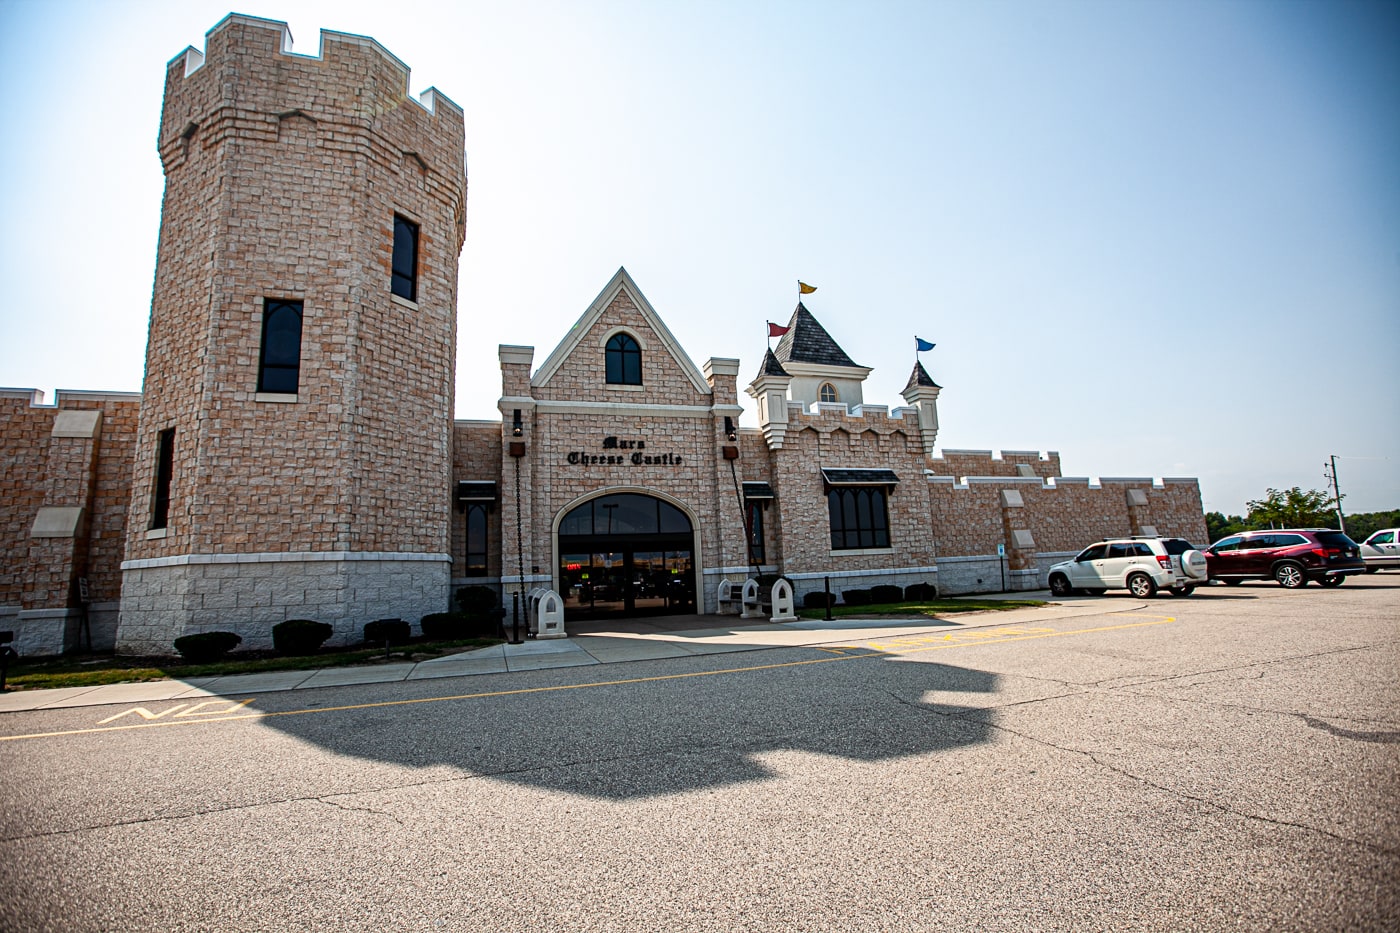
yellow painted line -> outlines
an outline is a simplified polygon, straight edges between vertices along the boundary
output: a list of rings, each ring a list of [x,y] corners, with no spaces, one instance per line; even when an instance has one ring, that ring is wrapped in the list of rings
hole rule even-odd
[[[994,645],[1009,642],[1108,632],[1165,624],[1175,621],[1175,617],[1152,617],[1148,620],[1124,624],[1059,632],[1051,630],[1012,634],[994,640],[948,641],[907,649],[879,650],[861,654],[842,654],[804,660],[753,666],[596,682],[525,688],[455,695],[270,712],[255,711],[247,714],[223,716],[213,715],[200,719],[175,719],[39,733],[0,736],[0,742],[124,731],[143,730],[351,711],[478,699],[484,699],[647,683],[774,670],[829,663],[960,648]],[[253,702],[252,698],[240,701],[220,700],[232,704],[231,708],[242,708]],[[146,716],[166,715],[144,712]],[[130,714],[134,709],[117,715]],[[115,716],[103,721],[111,722]]]

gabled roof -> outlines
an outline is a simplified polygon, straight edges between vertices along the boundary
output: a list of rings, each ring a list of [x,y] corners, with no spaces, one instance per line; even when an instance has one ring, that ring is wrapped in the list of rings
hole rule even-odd
[[[910,388],[917,386],[943,388],[934,382],[920,362],[916,362],[915,368],[911,374],[910,378],[903,391],[907,391]]]
[[[770,348],[766,352],[757,378],[768,376],[786,377],[790,378],[790,374],[784,369],[775,356]]]
[[[708,395],[713,393],[703,374],[681,347],[624,267],[620,268],[533,376],[530,383],[534,386],[546,385],[607,310],[620,293],[625,291],[645,321],[670,355],[698,392]]]
[[[860,368],[838,345],[800,301],[788,323],[789,331],[781,337],[775,352],[776,358],[781,364],[789,362]]]

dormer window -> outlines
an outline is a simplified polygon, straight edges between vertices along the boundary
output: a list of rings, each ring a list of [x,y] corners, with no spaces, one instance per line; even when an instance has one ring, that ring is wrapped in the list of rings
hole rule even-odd
[[[829,382],[823,382],[819,389],[819,401],[823,403],[835,403],[839,402],[839,395],[834,385]]]
[[[613,385],[641,385],[641,349],[635,338],[625,333],[617,333],[607,341],[605,348],[606,382]]]

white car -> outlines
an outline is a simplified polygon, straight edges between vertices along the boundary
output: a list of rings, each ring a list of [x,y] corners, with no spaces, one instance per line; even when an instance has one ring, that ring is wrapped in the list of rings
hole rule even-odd
[[[1098,596],[1111,588],[1126,588],[1137,598],[1149,598],[1162,588],[1181,596],[1190,595],[1196,587],[1209,581],[1205,555],[1184,539],[1136,536],[1107,539],[1090,546],[1073,559],[1053,565],[1049,570],[1049,588],[1054,596],[1068,596],[1080,592]]]
[[[1379,530],[1370,535],[1360,546],[1360,552],[1366,566],[1366,573],[1374,573],[1383,569],[1400,569],[1400,529],[1391,528]]]

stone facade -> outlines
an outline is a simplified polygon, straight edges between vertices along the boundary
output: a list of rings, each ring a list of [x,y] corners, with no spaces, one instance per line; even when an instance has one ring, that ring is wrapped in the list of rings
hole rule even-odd
[[[318,57],[292,55],[285,24],[233,15],[209,32],[204,55],[190,48],[169,64],[159,143],[166,184],[134,474],[134,489],[154,489],[159,434],[174,429],[174,459],[167,523],[153,528],[150,496],[131,497],[126,556],[130,597],[123,604],[119,648],[135,652],[166,651],[173,637],[213,626],[202,604],[147,609],[158,594],[184,591],[189,566],[248,553],[276,556],[286,592],[319,593],[326,555],[352,555],[336,573],[356,580],[371,554],[414,567],[415,587],[442,586],[449,577],[449,505],[442,494],[451,476],[451,417],[455,362],[457,266],[465,225],[464,123],[460,108],[433,91],[410,100],[407,68],[371,39],[323,31]],[[300,367],[294,392],[258,392],[267,301],[301,301]],[[390,295],[395,215],[419,225],[416,302]],[[220,626],[256,633],[287,616],[295,603],[269,597],[221,609]],[[328,612],[350,626],[376,618],[375,601],[357,602],[353,589]]]
[[[917,365],[898,408],[864,403],[867,375],[800,303],[786,335],[744,390],[754,401],[759,427],[740,429],[739,360],[719,356],[697,367],[625,270],[619,270],[542,364],[530,346],[500,346],[500,421],[452,421],[458,259],[465,225],[464,120],[459,108],[433,91],[409,100],[407,68],[370,38],[323,32],[318,56],[291,55],[285,24],[234,14],[210,30],[204,54],[189,48],[169,64],[158,148],[167,177],[143,394],[60,392],[51,406],[32,390],[0,390],[0,629],[15,629],[24,656],[79,648],[86,620],[95,648],[168,655],[176,636],[209,629],[238,631],[248,648],[269,647],[272,624],[293,617],[330,622],[336,643],[358,642],[364,623],[384,616],[412,620],[447,607],[454,587],[485,583],[506,598],[543,586],[565,595],[566,614],[611,598],[618,608],[715,612],[720,581],[782,573],[798,593],[929,582],[945,594],[1040,588],[1048,565],[1103,535],[1160,533],[1205,540],[1199,485],[1192,479],[1062,477],[1058,452],[937,449],[939,386]],[[296,391],[259,392],[267,301],[302,302]],[[836,548],[828,495],[848,482],[878,487],[885,541]],[[396,215],[419,225],[416,301],[390,294]],[[156,519],[159,437],[174,431],[166,521]],[[610,379],[612,347],[627,347],[637,371]],[[650,509],[654,529],[612,520],[630,508]],[[484,517],[484,550],[468,554],[467,527]],[[748,516],[761,519],[762,557],[746,545]]]
[[[6,545],[0,567],[0,629],[17,630],[16,649],[23,654],[51,654],[85,645],[108,649],[114,646],[131,481],[130,449],[135,435],[139,398],[137,394],[60,391],[52,405],[45,405],[38,391],[0,389],[0,534]]]

